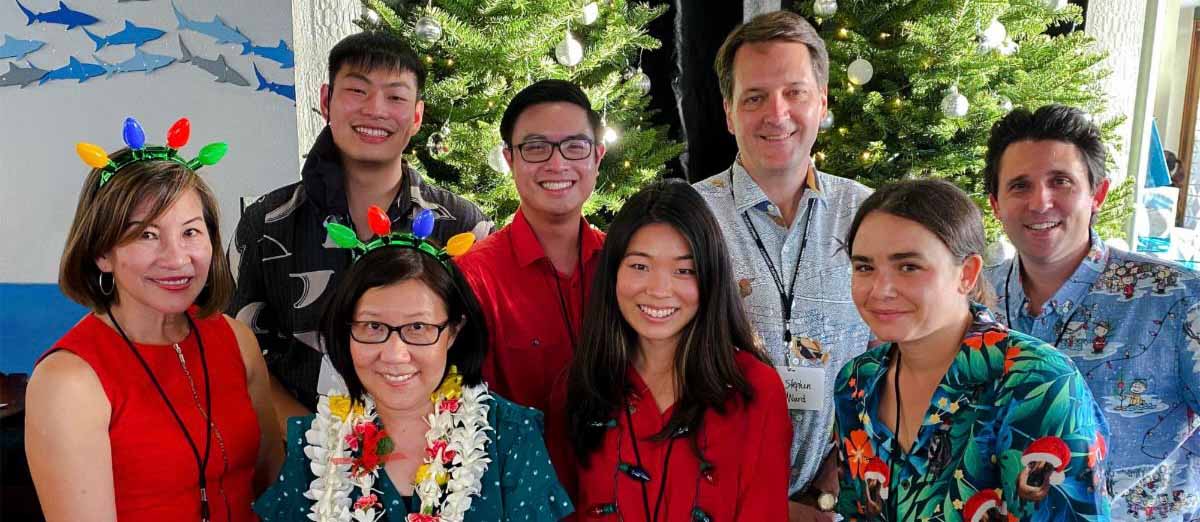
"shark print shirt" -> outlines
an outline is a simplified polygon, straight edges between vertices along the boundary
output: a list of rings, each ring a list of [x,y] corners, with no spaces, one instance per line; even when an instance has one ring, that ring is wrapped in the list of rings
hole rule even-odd
[[[694,185],[716,215],[729,250],[734,273],[750,319],[762,344],[780,373],[804,374],[811,393],[806,397],[808,406],[790,408],[793,431],[790,458],[789,495],[794,495],[807,487],[830,448],[833,423],[833,380],[842,365],[866,349],[871,336],[850,298],[850,258],[842,248],[845,235],[861,202],[871,193],[869,189],[856,182],[810,169],[806,189],[798,204],[792,223],[785,223],[779,210],[738,162],[731,168]],[[782,295],[792,294],[790,317],[784,318]],[[793,342],[784,341],[788,330],[792,335]],[[773,271],[781,281],[777,286]],[[764,246],[760,250],[756,236]]]
[[[302,170],[302,181],[272,191],[245,208],[228,255],[238,286],[228,313],[248,325],[256,335],[271,374],[304,406],[315,410],[318,393],[344,386],[321,350],[317,332],[323,296],[336,285],[340,273],[351,264],[351,252],[337,247],[327,236],[324,224],[331,220],[354,228],[344,189],[344,174],[329,128],[324,129],[313,146]],[[395,231],[410,231],[413,218],[423,209],[432,209],[436,218],[431,238],[441,244],[460,232],[474,232],[479,240],[491,232],[493,225],[473,203],[424,182],[419,173],[406,166],[398,195],[387,210]]]
[[[973,319],[952,362],[926,405],[900,399],[901,407],[926,407],[915,441],[907,451],[895,444],[894,434],[879,414],[879,398],[889,383],[890,359],[897,356],[895,343],[884,343],[853,359],[838,375],[836,386],[838,448],[842,464],[838,512],[852,522],[865,520],[958,522],[1001,521],[1107,521],[1109,501],[1104,484],[1110,438],[1103,414],[1073,362],[1041,340],[1003,327],[982,305],[972,304]]]
[[[1101,406],[1112,429],[1109,486],[1114,495],[1113,520],[1145,520],[1188,521],[1200,517],[1200,307],[1200,275],[1168,262],[1107,247],[1093,230],[1090,251],[1075,272],[1043,306],[1040,315],[1031,316],[1021,281],[1019,257],[989,269],[987,276],[997,291],[996,317],[1003,323],[1055,345],[1059,351],[1074,360]]]

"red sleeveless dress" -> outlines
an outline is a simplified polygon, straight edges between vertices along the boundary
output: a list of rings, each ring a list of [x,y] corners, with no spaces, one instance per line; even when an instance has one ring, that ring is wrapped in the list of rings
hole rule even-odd
[[[116,509],[119,521],[199,521],[200,509],[197,463],[192,450],[156,388],[119,333],[90,313],[41,357],[61,349],[72,353],[86,361],[97,375],[113,411],[109,425]],[[220,313],[203,320],[195,317],[194,309],[189,311],[203,340],[212,390],[212,416],[215,422],[206,474],[211,521],[254,521],[252,482],[261,434],[247,389],[246,372],[233,330]],[[135,345],[189,431],[203,459],[205,425],[173,345]],[[201,406],[205,406],[205,381],[195,333],[180,344]]]

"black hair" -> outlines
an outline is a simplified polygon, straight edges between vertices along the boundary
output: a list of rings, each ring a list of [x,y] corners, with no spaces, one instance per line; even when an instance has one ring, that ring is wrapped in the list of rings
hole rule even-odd
[[[366,31],[347,36],[337,43],[330,51],[328,61],[328,81],[331,93],[338,72],[344,67],[366,72],[385,69],[401,72],[408,71],[415,75],[418,101],[422,95],[427,75],[426,68],[409,45],[389,32],[383,31]]]
[[[985,247],[985,236],[982,223],[982,215],[978,207],[964,191],[948,181],[935,179],[903,180],[883,186],[872,193],[860,206],[847,233],[845,247],[846,255],[852,255],[855,238],[863,220],[873,212],[881,212],[915,222],[936,236],[959,263],[972,255],[982,255]],[[969,295],[972,300],[990,307],[995,303],[994,291],[981,272],[975,286]]]
[[[354,262],[338,282],[324,305],[320,321],[320,329],[323,345],[334,367],[344,380],[351,398],[356,401],[360,400],[365,390],[355,370],[350,351],[350,325],[361,297],[369,289],[383,287],[409,280],[419,280],[444,302],[450,322],[461,321],[447,356],[447,372],[450,365],[455,365],[467,385],[478,385],[482,379],[482,368],[487,348],[488,333],[479,304],[461,272],[452,262],[449,270],[432,256],[412,248],[402,247],[382,247],[369,252]]]
[[[1042,106],[1032,113],[1024,108],[1017,108],[996,122],[992,127],[985,159],[984,175],[986,192],[994,198],[999,195],[999,176],[1000,162],[1005,151],[1012,143],[1023,141],[1059,141],[1074,144],[1087,166],[1090,186],[1093,192],[1106,177],[1106,152],[1101,131],[1081,109],[1062,105],[1053,104]]]
[[[536,82],[526,87],[516,94],[505,109],[500,124],[500,130],[503,141],[509,146],[513,145],[512,136],[518,118],[529,107],[545,103],[562,102],[573,104],[578,106],[585,111],[594,137],[599,136],[602,124],[599,114],[593,109],[587,96],[576,84],[564,80],[548,79]]]
[[[739,397],[748,403],[753,400],[753,389],[735,362],[735,351],[740,348],[766,363],[767,358],[756,344],[733,275],[727,248],[717,221],[701,196],[683,180],[664,180],[651,183],[629,199],[615,217],[609,230],[593,282],[579,345],[567,372],[568,433],[580,462],[587,467],[591,453],[598,449],[607,428],[594,426],[606,423],[621,411],[631,390],[626,374],[638,352],[638,336],[620,313],[616,292],[617,275],[633,235],[644,226],[657,223],[669,225],[685,238],[693,254],[700,299],[696,315],[686,327],[674,357],[674,369],[678,380],[677,399],[670,420],[655,437],[661,440],[686,427],[695,453],[700,454],[695,437],[706,409],[723,413],[729,398]]]

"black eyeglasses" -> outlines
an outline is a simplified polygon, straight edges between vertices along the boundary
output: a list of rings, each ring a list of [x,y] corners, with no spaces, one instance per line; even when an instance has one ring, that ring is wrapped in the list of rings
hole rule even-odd
[[[562,157],[567,160],[581,160],[590,156],[594,146],[592,140],[585,138],[571,138],[557,142],[553,142],[542,140],[527,141],[512,147],[518,149],[523,160],[530,163],[538,163],[548,161],[552,155],[554,150],[558,149]]]
[[[383,344],[390,338],[392,332],[396,332],[404,343],[416,346],[426,346],[434,344],[440,339],[440,335],[449,325],[449,320],[441,325],[421,322],[416,322],[395,326],[377,321],[351,321],[350,326],[350,335],[356,341],[366,344]]]

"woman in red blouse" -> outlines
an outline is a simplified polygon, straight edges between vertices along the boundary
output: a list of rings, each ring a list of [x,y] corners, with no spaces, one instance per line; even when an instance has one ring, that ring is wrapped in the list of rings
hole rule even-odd
[[[582,519],[636,522],[774,521],[787,519],[788,451],[792,433],[782,381],[755,344],[731,271],[727,251],[718,224],[700,196],[688,185],[678,180],[651,184],[629,200],[613,221],[595,278],[580,343],[571,366],[551,397],[548,438],[554,463]]]

